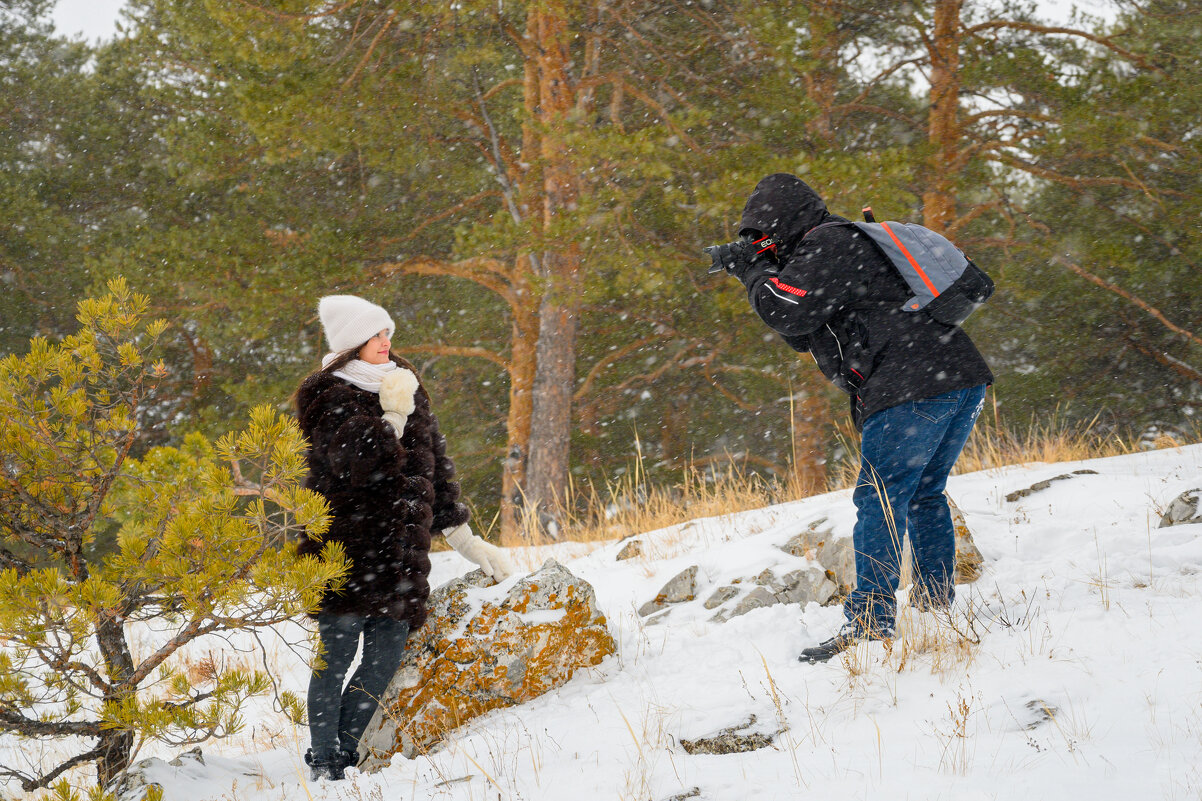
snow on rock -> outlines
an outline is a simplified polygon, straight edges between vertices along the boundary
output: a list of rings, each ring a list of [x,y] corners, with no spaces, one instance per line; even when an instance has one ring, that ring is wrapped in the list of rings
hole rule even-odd
[[[411,758],[429,750],[458,726],[490,711],[524,703],[566,683],[577,670],[597,664],[616,649],[591,587],[552,559],[539,570],[510,586],[510,582],[497,586],[480,570],[438,588],[430,596],[430,617],[406,647],[402,662],[360,744],[364,770],[375,770],[387,765],[395,753]]]
[[[1202,523],[1202,488],[1195,488],[1182,493],[1175,498],[1169,505],[1159,524],[1160,528],[1183,524]]]

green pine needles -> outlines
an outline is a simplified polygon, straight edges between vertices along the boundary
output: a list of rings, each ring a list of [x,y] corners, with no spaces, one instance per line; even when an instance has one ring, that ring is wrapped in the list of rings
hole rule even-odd
[[[321,560],[297,557],[294,544],[300,536],[321,536],[327,525],[327,508],[321,496],[302,488],[304,439],[294,422],[266,406],[254,410],[247,426],[214,444],[194,434],[179,446],[140,451],[155,410],[154,389],[167,371],[153,356],[167,324],[144,319],[149,302],[118,279],[110,283],[108,296],[79,303],[80,331],[58,343],[35,339],[26,356],[0,359],[0,730],[26,737],[60,739],[61,763],[0,767],[0,775],[19,779],[26,792],[54,785],[55,797],[72,798],[67,771],[95,762],[100,796],[127,766],[137,746],[148,738],[184,746],[238,731],[243,701],[271,686],[266,674],[198,657],[201,637],[271,626],[315,608],[323,587],[341,582],[347,564],[338,548],[327,548]]]

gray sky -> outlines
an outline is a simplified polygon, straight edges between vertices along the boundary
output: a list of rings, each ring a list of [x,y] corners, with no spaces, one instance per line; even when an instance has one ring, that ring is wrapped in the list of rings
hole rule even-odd
[[[119,11],[125,6],[125,0],[60,0],[50,16],[59,34],[70,36],[81,35],[90,41],[112,38],[116,33],[116,24]]]

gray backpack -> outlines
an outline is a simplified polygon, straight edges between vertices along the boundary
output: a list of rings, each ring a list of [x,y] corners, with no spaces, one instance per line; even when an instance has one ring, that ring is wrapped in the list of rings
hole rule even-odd
[[[865,222],[834,221],[818,226],[806,234],[833,225],[852,225],[867,235],[894,266],[906,282],[913,294],[901,307],[901,311],[911,313],[924,312],[937,321],[948,325],[959,326],[994,293],[993,280],[945,237],[921,225],[889,221],[879,223],[875,221],[870,208],[864,208]]]

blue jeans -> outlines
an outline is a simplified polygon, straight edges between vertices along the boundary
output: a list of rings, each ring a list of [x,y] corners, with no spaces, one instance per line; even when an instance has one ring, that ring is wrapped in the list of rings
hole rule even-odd
[[[322,613],[318,617],[318,631],[324,652],[325,667],[311,675],[308,691],[308,710],[312,752],[316,760],[327,760],[342,750],[354,752],[388,684],[399,665],[409,631],[409,624],[388,618]],[[344,692],[343,682],[358,649],[361,633],[363,637],[363,655],[359,666]]]
[[[843,605],[847,620],[866,628],[887,629],[894,625],[903,535],[909,535],[916,575],[914,589],[927,603],[938,606],[950,603],[954,596],[955,533],[944,491],[948,476],[966,442],[983,405],[986,387],[981,385],[902,404],[873,414],[864,422],[861,441],[862,466],[853,496],[858,514],[853,536],[855,552],[856,586]]]

